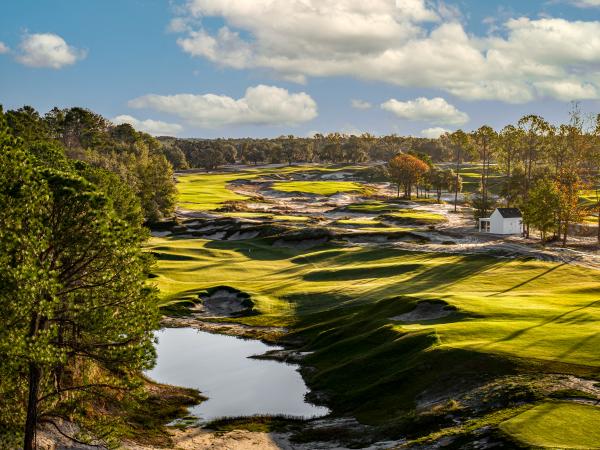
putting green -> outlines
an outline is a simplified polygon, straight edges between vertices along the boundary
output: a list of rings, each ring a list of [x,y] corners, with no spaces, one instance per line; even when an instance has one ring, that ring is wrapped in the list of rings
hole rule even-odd
[[[238,194],[226,188],[226,184],[232,181],[240,179],[247,179],[256,177],[258,175],[242,174],[189,174],[191,175],[180,176],[177,183],[178,197],[178,205],[184,209],[206,211],[215,210],[222,206],[226,201],[241,201],[246,200],[249,198]]]
[[[566,402],[547,402],[532,408],[501,424],[500,428],[511,437],[522,444],[536,448],[567,449],[600,449],[600,407]]]

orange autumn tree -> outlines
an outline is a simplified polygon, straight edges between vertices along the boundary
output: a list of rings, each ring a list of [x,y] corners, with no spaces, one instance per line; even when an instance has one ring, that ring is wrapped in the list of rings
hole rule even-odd
[[[430,169],[426,163],[418,158],[407,154],[398,154],[388,162],[390,175],[392,180],[397,186],[399,198],[401,186],[404,190],[404,197],[410,199],[412,194],[412,187],[418,183]]]

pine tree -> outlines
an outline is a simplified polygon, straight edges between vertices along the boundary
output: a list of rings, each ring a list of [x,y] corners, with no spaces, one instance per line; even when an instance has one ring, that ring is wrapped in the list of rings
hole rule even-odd
[[[93,185],[75,173],[40,167],[0,123],[0,307],[3,312],[0,319],[0,428],[15,436],[20,427],[24,450],[35,448],[35,433],[39,423],[55,424],[57,420],[71,420],[98,436],[108,439],[115,426],[106,423],[106,412],[118,403],[135,400],[140,391],[140,371],[150,367],[154,362],[153,334],[158,318],[155,291],[145,283],[151,262],[148,255],[142,252],[141,244],[146,235],[140,226],[122,219],[115,213],[110,200]],[[11,405],[2,404],[11,398]]]

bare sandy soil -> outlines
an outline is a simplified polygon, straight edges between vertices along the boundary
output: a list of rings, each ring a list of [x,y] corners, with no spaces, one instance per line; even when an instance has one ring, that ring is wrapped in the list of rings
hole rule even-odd
[[[351,450],[334,442],[314,442],[303,444],[291,443],[289,434],[283,433],[252,432],[244,430],[237,430],[221,433],[194,428],[182,431],[174,431],[173,438],[175,445],[172,449],[177,450],[271,450]],[[381,450],[393,448],[402,442],[382,442],[365,448],[365,450]],[[165,450],[158,447],[139,446],[135,444],[126,444],[124,449],[131,450]]]
[[[173,445],[169,447],[139,444],[132,441],[124,441],[121,449],[126,450],[351,450],[335,441],[327,442],[295,443],[291,441],[291,433],[252,432],[245,430],[236,430],[225,432],[220,432],[194,427],[184,429],[170,429]],[[96,450],[103,449],[106,447],[93,445],[84,445],[71,441],[57,433],[55,429],[45,428],[38,433],[37,443],[40,450]],[[353,419],[342,419],[315,421],[314,428],[345,425],[350,426],[354,425],[361,426]],[[376,443],[362,449],[367,450],[381,450],[393,448],[403,443],[403,441],[386,441]],[[63,432],[73,435],[76,433],[76,427],[68,423],[62,423]]]

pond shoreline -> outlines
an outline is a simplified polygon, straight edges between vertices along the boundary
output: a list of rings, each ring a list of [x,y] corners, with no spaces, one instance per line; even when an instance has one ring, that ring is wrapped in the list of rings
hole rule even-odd
[[[285,327],[254,326],[233,322],[224,322],[218,320],[202,319],[192,315],[177,317],[165,316],[160,320],[161,329],[168,328],[191,328],[210,333],[237,337],[245,339],[259,340],[267,345],[272,345],[285,346],[279,340],[289,332]]]
[[[240,329],[225,327],[230,334],[218,332],[213,327],[209,331],[195,327],[180,327],[162,328],[158,333],[159,340],[157,348],[158,356],[157,366],[146,374],[150,378],[164,383],[198,389],[209,399],[191,408],[192,415],[197,415],[202,422],[206,423],[221,417],[251,417],[256,416],[293,417],[305,420],[327,416],[331,412],[325,406],[311,402],[317,397],[309,389],[304,380],[297,356],[293,362],[288,351],[280,346],[273,347],[273,342],[266,343],[254,338],[248,328],[244,328],[244,337],[234,333]]]

